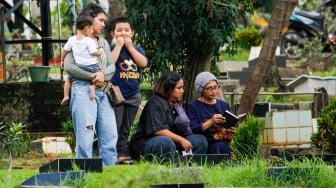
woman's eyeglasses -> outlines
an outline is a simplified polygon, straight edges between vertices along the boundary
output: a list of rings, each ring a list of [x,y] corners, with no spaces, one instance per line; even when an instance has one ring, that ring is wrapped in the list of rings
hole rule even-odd
[[[211,92],[211,91],[216,90],[220,88],[220,85],[214,85],[216,86],[211,86],[204,88],[204,91]]]

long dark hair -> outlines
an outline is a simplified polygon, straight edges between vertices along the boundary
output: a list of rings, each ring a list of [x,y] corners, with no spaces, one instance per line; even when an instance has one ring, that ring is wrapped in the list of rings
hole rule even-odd
[[[89,3],[81,12],[80,14],[83,14],[91,16],[93,18],[97,17],[98,14],[102,13],[106,15],[106,14],[102,7],[99,5],[95,3]]]
[[[157,83],[155,84],[154,89],[154,94],[159,95],[167,99],[169,98],[175,87],[178,81],[180,81],[182,78],[178,73],[174,72],[165,72],[159,79]]]

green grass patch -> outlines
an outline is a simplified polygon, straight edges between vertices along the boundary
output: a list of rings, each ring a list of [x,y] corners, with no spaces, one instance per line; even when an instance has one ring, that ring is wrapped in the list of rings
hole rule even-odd
[[[38,170],[12,170],[10,175],[8,175],[8,170],[6,169],[1,169],[0,172],[0,188],[10,188],[15,187],[19,185],[23,182],[28,179],[32,176],[36,174],[38,174]]]
[[[238,49],[236,53],[233,55],[231,55],[225,52],[224,51],[220,52],[220,56],[219,61],[248,61],[249,56],[250,52],[250,50],[246,49]]]
[[[327,71],[313,72],[314,77],[315,76],[325,77],[332,76],[336,76],[336,68],[335,67],[333,68],[329,71]]]
[[[80,186],[90,188],[104,187],[123,188],[147,188],[154,184],[200,183],[204,183],[205,187],[333,187],[336,183],[336,171],[329,167],[321,161],[317,160],[303,160],[285,161],[283,165],[287,167],[283,172],[270,173],[269,168],[270,166],[266,160],[258,159],[246,159],[239,161],[229,161],[214,165],[207,165],[197,166],[196,164],[188,165],[181,164],[178,168],[174,165],[162,165],[144,162],[140,162],[134,165],[118,165],[104,168],[102,173],[95,173],[89,172],[85,174],[85,181],[80,183]],[[39,173],[37,170],[13,170],[9,177],[7,170],[0,170],[0,187],[15,187],[19,185],[24,181],[34,175]]]

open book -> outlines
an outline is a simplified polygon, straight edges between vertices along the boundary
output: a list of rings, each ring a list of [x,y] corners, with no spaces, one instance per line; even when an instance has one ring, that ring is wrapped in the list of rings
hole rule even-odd
[[[226,122],[222,124],[219,125],[225,128],[227,128],[234,127],[238,121],[239,120],[247,115],[245,114],[247,113],[245,113],[238,115],[238,116],[227,110],[226,110],[224,114],[223,113],[223,117],[227,118],[226,119]]]

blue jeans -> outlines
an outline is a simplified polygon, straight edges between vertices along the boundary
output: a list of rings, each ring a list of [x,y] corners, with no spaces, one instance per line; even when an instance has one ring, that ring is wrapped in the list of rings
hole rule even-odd
[[[181,152],[182,152],[183,148],[178,144],[173,142],[173,140],[168,137],[164,136],[155,136],[148,141],[144,147],[143,156],[148,160],[158,159],[159,161],[157,162],[162,162],[171,160],[175,158],[176,156],[176,151]],[[192,150],[193,154],[206,154],[208,145],[206,138],[202,135],[194,134],[192,134],[187,136],[184,138],[191,142],[192,146]]]
[[[97,135],[98,139],[99,154],[102,159],[104,166],[114,165],[117,154],[116,148],[117,138],[117,128],[114,110],[111,105],[106,94],[100,90],[95,90],[95,99],[90,101],[89,94],[89,90],[90,82],[76,81],[72,83],[71,91],[70,110],[74,127],[74,130],[76,138],[76,158],[92,158],[94,135],[95,133]]]

